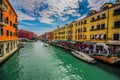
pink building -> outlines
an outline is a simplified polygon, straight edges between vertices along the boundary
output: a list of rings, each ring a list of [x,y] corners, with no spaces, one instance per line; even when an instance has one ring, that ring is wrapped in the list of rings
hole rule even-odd
[[[21,38],[25,38],[30,39],[34,38],[34,32],[32,32],[25,30],[22,29],[18,31],[18,37]]]

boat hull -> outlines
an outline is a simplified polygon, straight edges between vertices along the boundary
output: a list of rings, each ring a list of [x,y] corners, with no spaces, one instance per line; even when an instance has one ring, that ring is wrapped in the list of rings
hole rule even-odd
[[[116,56],[109,56],[97,55],[93,55],[90,57],[92,57],[100,61],[110,64],[120,64],[120,58]]]
[[[79,52],[77,53],[72,51],[71,53],[72,53],[72,55],[73,55],[78,58],[80,59],[87,62],[93,64],[96,63],[95,59],[91,57],[91,58],[89,57],[90,59],[86,58],[86,56],[84,54],[86,53],[81,53],[80,55]],[[88,56],[87,56],[88,57]]]

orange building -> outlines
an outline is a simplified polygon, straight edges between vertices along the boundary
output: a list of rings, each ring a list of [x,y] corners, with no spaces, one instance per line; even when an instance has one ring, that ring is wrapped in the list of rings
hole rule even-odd
[[[6,59],[15,52],[18,48],[17,44],[18,46],[18,42],[17,31],[18,29],[18,23],[17,19],[18,17],[16,13],[12,7],[9,1],[10,0],[0,0],[0,63]]]
[[[18,39],[17,36],[17,27],[18,23],[17,19],[18,17],[11,5],[9,1],[7,0],[0,0],[0,41],[3,40],[14,40]]]

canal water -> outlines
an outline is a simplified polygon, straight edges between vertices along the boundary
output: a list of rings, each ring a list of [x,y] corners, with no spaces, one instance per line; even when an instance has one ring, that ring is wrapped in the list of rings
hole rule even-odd
[[[120,68],[114,67],[98,62],[97,64],[93,65],[90,64],[75,58],[69,52],[62,49],[51,46],[45,47],[42,42],[37,42],[33,43],[30,43],[26,44],[24,48],[23,48],[17,52],[7,61],[0,67],[0,80],[120,80]]]

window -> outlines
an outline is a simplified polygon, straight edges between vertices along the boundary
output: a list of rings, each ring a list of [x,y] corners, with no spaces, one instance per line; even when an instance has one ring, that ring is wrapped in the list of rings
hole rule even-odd
[[[3,0],[0,0],[0,4],[3,4]]]
[[[12,26],[13,25],[11,20],[10,22],[10,26]]]
[[[83,39],[86,39],[86,35],[83,35]]]
[[[105,29],[105,24],[101,24],[101,29]]]
[[[84,20],[84,24],[88,23],[87,22],[87,20]]]
[[[5,22],[7,25],[8,23],[8,17],[6,17]]]
[[[105,10],[109,8],[110,7],[107,6],[103,7],[103,10]]]
[[[116,15],[120,14],[120,8],[115,10],[114,9],[114,14],[112,15]]]
[[[86,26],[83,31],[84,32],[86,32]]]
[[[0,12],[0,22],[2,22],[3,16],[2,12]]]
[[[92,25],[91,30],[94,30],[94,26],[93,27]]]
[[[10,9],[10,15],[12,15],[12,11]]]
[[[76,25],[77,27],[77,22]]]
[[[106,34],[104,34],[104,38],[102,39],[106,40]]]
[[[80,27],[78,30],[78,33],[80,33]]]
[[[100,30],[100,25],[101,24],[97,25],[97,30]]]
[[[6,30],[6,36],[9,36],[9,30]]]
[[[120,21],[115,21],[114,24],[114,28],[120,28]]]
[[[78,39],[82,39],[82,35],[78,35]]]
[[[17,20],[17,18],[15,18],[15,22],[18,23]]]
[[[106,16],[106,14],[102,14],[102,18],[103,20]]]
[[[97,18],[97,20],[100,20],[100,15],[98,15]]]
[[[80,26],[80,21],[79,24]]]
[[[113,40],[119,40],[119,34],[114,34],[113,36]]]
[[[4,5],[7,10],[8,10],[8,7],[5,3]]]
[[[4,35],[3,34],[3,28],[0,27],[0,36]]]
[[[91,22],[95,21],[94,20],[94,17],[93,16]]]
[[[12,36],[12,32],[10,32],[10,36]]]
[[[81,20],[81,26],[83,22]]]

